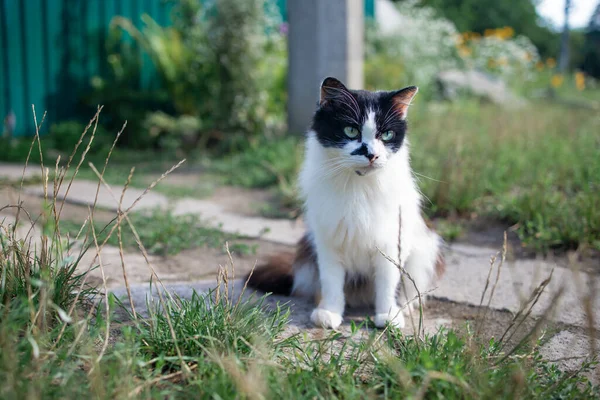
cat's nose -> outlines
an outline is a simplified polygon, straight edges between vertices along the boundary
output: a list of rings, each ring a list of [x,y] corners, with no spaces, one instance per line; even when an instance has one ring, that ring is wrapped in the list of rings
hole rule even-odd
[[[379,157],[378,155],[374,155],[374,154],[369,153],[365,156],[368,158],[371,163],[375,161]]]

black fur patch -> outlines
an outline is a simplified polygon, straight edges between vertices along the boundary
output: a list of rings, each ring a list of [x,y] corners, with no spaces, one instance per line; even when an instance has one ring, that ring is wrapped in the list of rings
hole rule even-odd
[[[398,98],[406,94],[410,88],[391,92],[373,92],[361,90],[349,90],[338,81],[333,78],[327,78],[322,85],[331,85],[330,87],[323,86],[321,90],[321,100],[313,117],[312,130],[316,132],[317,140],[325,147],[334,147],[341,148],[351,141],[363,141],[360,134],[355,138],[349,138],[344,132],[344,127],[353,127],[360,131],[367,118],[368,114],[371,110],[375,112],[375,119],[378,136],[387,131],[392,130],[395,134],[394,139],[384,144],[393,152],[397,152],[403,142],[407,130],[407,126],[402,114],[396,105]]]

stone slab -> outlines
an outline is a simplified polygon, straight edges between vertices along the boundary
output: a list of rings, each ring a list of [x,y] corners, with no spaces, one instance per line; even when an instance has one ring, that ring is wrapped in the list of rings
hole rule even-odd
[[[171,201],[162,194],[150,191],[143,196],[135,205],[133,211],[161,208],[166,209],[170,207],[175,215],[193,214],[201,216],[203,223],[208,223],[228,233],[235,233],[251,238],[258,238],[265,240],[288,245],[294,245],[302,236],[304,232],[304,224],[300,221],[293,221],[285,219],[270,219],[258,217],[242,216],[228,211],[217,203],[206,200],[187,198]],[[95,200],[97,188],[97,182],[82,180],[75,180],[72,185],[67,196],[67,201],[72,203],[91,206]],[[98,193],[97,206],[105,209],[117,211],[119,202],[114,197],[120,198],[123,187],[116,185],[110,186],[114,196],[102,184]],[[130,207],[142,194],[144,190],[130,187],[125,194],[123,201],[123,209]],[[41,185],[32,185],[24,188],[25,193],[40,196],[45,195]],[[64,182],[57,197],[63,200],[69,182]],[[48,190],[52,193],[53,185]]]
[[[27,179],[37,178],[42,176],[42,172],[39,165],[29,165],[23,172],[24,164],[0,163],[0,180],[7,180],[11,182],[20,182],[22,178]]]
[[[553,263],[540,260],[518,260],[505,262],[500,272],[500,276],[494,290],[494,295],[489,306],[498,309],[506,309],[516,313],[524,300],[529,298],[539,284],[554,270],[552,279],[531,312],[533,316],[542,316],[550,306],[558,292],[563,291],[552,317],[553,319],[566,324],[587,327],[590,321],[585,310],[587,297],[590,293],[589,306],[594,315],[593,322],[596,329],[600,328],[598,318],[600,307],[600,300],[593,291],[598,279],[595,275],[573,271],[567,268],[560,267]],[[435,297],[446,298],[455,302],[479,305],[485,288],[490,266],[490,257],[498,252],[494,250],[465,245],[452,245],[447,254],[447,269],[436,290],[431,294]],[[487,305],[489,296],[497,276],[497,266],[495,266],[490,276],[489,286],[483,305]]]
[[[559,369],[567,371],[577,371],[581,366],[583,361],[589,360],[594,356],[593,349],[597,353],[600,348],[600,340],[591,338],[583,333],[564,330],[555,335],[544,345],[540,348],[540,353],[543,358],[558,366]],[[600,381],[600,369],[596,365],[592,370],[584,372],[585,376],[596,386]],[[595,348],[592,349],[592,342]]]
[[[235,233],[252,238],[257,238],[287,245],[295,245],[304,233],[304,224],[300,221],[293,221],[285,219],[271,219],[256,217],[243,216],[233,213],[227,211],[218,204],[210,201],[185,198],[174,203],[174,215],[193,214],[200,215],[204,221],[220,227],[224,231],[230,233]]]
[[[97,207],[117,211],[119,200],[124,186],[114,185],[110,185],[111,192],[104,185],[100,185],[100,189],[98,190],[98,182],[78,179],[74,181],[69,189],[69,180],[64,180],[56,197],[62,201],[66,196],[68,202],[76,204],[93,206],[96,196],[97,189],[98,194],[96,203]],[[149,209],[168,206],[169,202],[166,196],[155,192],[150,191],[139,200],[135,206],[135,210],[145,209]],[[128,208],[141,196],[144,191],[143,189],[129,187],[126,192],[121,206],[124,210]],[[40,196],[44,196],[44,191],[42,185],[32,185],[24,188],[24,192],[30,194]],[[49,184],[48,190],[49,194],[53,194],[54,184]]]

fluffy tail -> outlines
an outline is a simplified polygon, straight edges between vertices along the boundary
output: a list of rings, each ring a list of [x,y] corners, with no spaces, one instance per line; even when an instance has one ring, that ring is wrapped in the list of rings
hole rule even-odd
[[[309,232],[302,237],[298,243],[295,254],[289,253],[285,253],[274,256],[269,259],[267,263],[255,269],[248,279],[248,285],[253,288],[261,291],[281,295],[308,296],[306,297],[317,296],[320,292],[318,273],[316,251]]]
[[[287,254],[285,253],[276,255],[268,259],[267,263],[255,268],[253,272],[247,277],[248,285],[253,288],[262,292],[288,296],[291,294],[294,282],[294,276],[292,268],[294,259],[294,254]]]

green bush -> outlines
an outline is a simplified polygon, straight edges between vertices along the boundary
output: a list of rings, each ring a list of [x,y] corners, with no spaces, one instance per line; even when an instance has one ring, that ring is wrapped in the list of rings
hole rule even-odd
[[[66,121],[51,125],[49,135],[49,145],[55,150],[61,152],[70,154],[78,143],[87,125],[76,121]],[[104,151],[108,152],[116,134],[111,134],[101,126],[97,126],[95,130],[95,136],[94,140],[90,146],[89,152],[90,156]],[[94,130],[93,125],[88,131],[78,150],[80,152],[84,151],[91,135]]]
[[[23,162],[26,160],[31,149],[30,161],[33,163],[39,163],[40,157],[39,149],[37,148],[37,144],[32,149],[32,137],[26,137],[22,138],[0,138],[0,161],[15,162]],[[42,155],[45,154],[45,150],[43,150]]]
[[[131,109],[130,114],[136,119],[135,136],[146,137],[145,144],[161,146],[166,144],[190,149],[200,145],[221,144],[224,148],[241,147],[250,139],[282,125],[285,102],[285,49],[283,37],[276,28],[280,22],[278,14],[271,9],[274,4],[269,0],[217,0],[203,5],[197,0],[179,0],[173,8],[172,26],[162,27],[146,14],[142,16],[143,26],[140,30],[127,18],[115,17],[111,24],[112,49],[108,60],[111,66],[111,80],[96,78],[95,102],[108,105],[108,113],[124,117],[122,109]],[[134,101],[142,92],[139,87],[140,56],[132,48],[141,49],[145,57],[149,58],[160,81],[161,91],[154,92],[155,107],[136,105]],[[133,45],[125,39],[124,32],[133,39]],[[193,129],[189,129],[189,121],[193,121]]]

